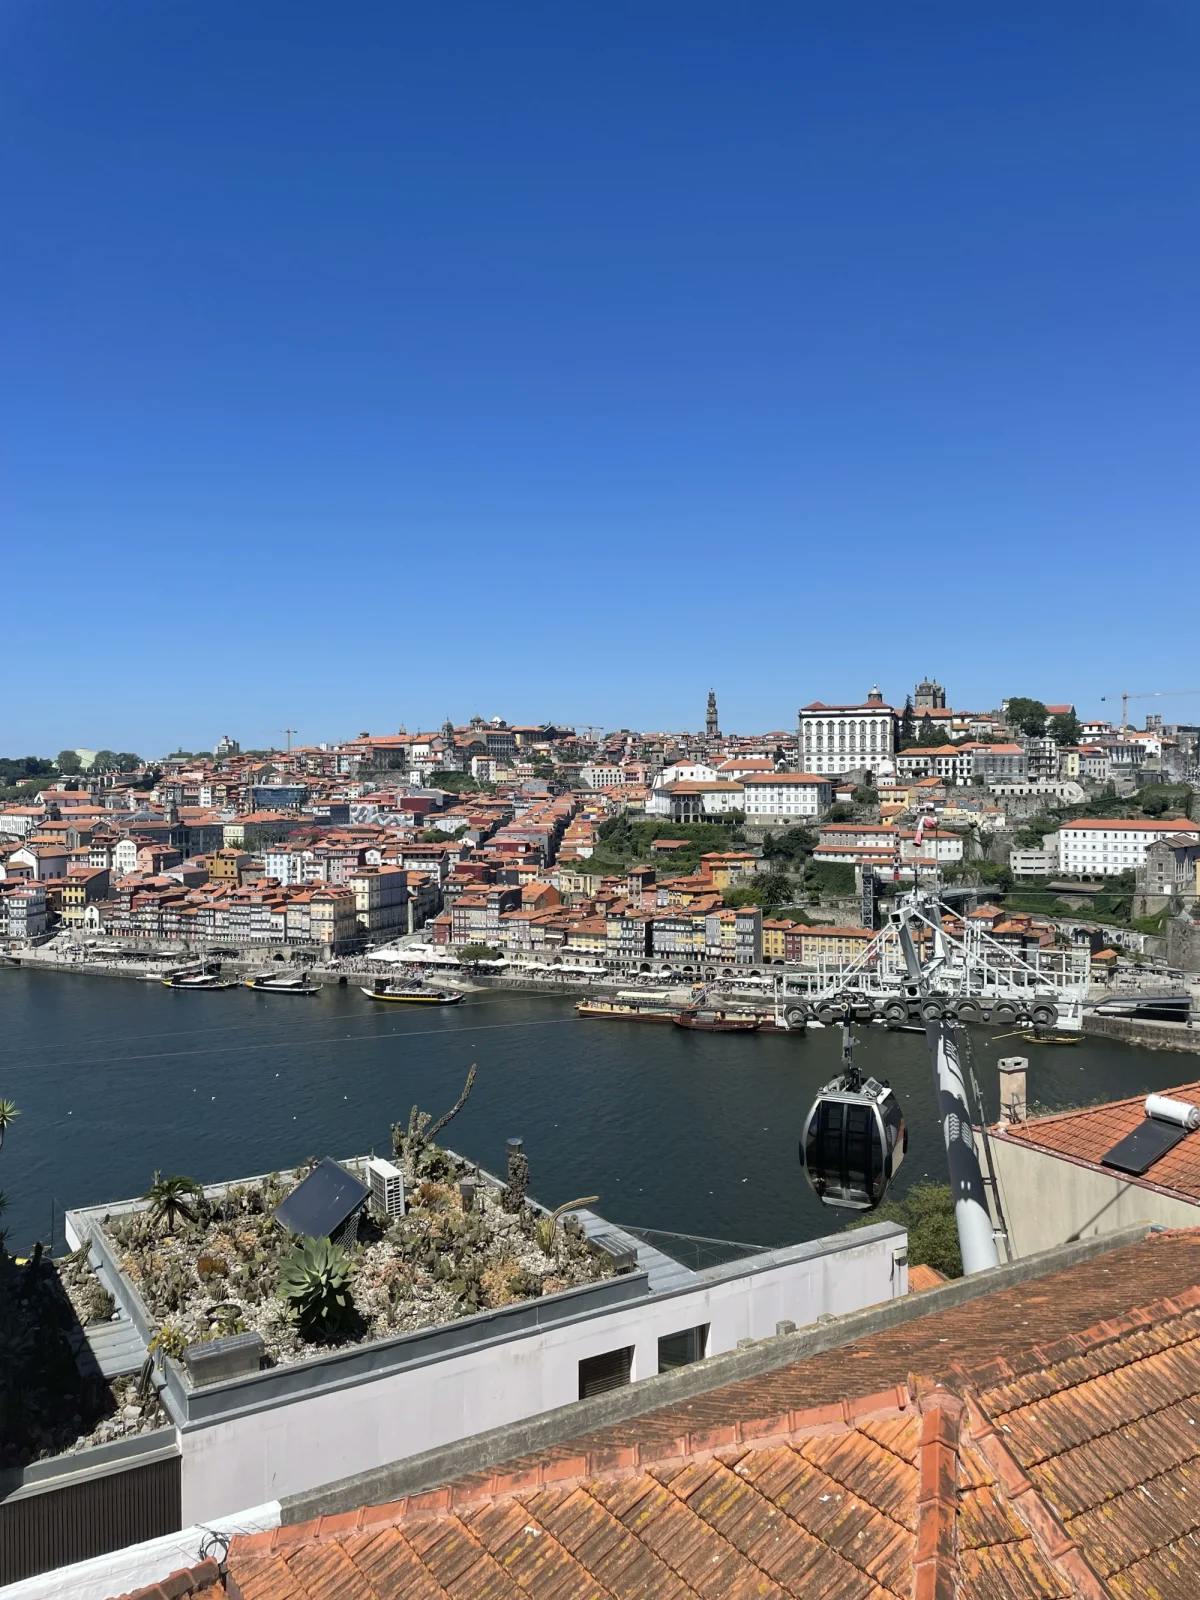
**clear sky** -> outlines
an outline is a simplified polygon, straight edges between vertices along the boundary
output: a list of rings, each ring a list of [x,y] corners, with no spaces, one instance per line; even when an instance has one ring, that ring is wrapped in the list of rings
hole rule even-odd
[[[929,671],[963,708],[1022,692],[1099,713],[1105,692],[1200,687],[1198,361],[1199,11],[1191,0],[758,3],[331,3],[327,0],[5,0],[0,9],[0,516],[6,553],[4,755],[78,745],[140,749],[278,741],[289,723],[304,741],[472,715],[698,728],[711,683],[726,727],[787,726],[804,700],[860,698],[875,678],[894,700]],[[1200,720],[1200,695],[1150,706]]]

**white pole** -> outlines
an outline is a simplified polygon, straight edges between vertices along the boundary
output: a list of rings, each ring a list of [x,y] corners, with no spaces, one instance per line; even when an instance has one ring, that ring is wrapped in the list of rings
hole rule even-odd
[[[975,1146],[966,1089],[959,1060],[957,1030],[953,1024],[942,1021],[928,1024],[927,1037],[936,1071],[940,1115],[965,1276],[998,1266],[999,1257],[992,1221],[987,1208],[982,1171]]]

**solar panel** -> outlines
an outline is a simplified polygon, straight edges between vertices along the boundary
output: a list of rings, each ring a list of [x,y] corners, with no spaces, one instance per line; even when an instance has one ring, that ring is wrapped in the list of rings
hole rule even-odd
[[[338,1163],[327,1157],[323,1159],[277,1208],[274,1214],[276,1221],[291,1232],[317,1238],[334,1236],[369,1197],[368,1188]]]
[[[1164,1155],[1186,1137],[1188,1129],[1153,1118],[1146,1117],[1135,1130],[1118,1141],[1101,1159],[1102,1164],[1132,1175],[1142,1175]]]

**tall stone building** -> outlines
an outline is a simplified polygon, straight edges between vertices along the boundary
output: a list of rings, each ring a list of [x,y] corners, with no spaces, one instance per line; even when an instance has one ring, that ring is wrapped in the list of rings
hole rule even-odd
[[[884,700],[878,686],[873,686],[865,701],[856,705],[827,705],[817,700],[802,708],[799,715],[799,732],[802,770],[816,774],[837,774],[861,768],[873,770],[883,761],[890,761],[895,752],[895,711]]]
[[[927,678],[917,684],[914,696],[914,710],[918,713],[928,710],[946,709],[946,692],[942,685]]]
[[[707,699],[706,718],[706,738],[711,739],[716,739],[720,736],[716,695],[714,690],[710,688]]]

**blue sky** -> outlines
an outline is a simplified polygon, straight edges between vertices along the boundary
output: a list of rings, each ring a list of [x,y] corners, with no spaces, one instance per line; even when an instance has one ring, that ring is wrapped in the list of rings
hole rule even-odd
[[[0,10],[0,363],[0,519],[7,549],[9,682],[0,751],[209,745],[225,729],[256,745],[291,723],[305,740],[480,714],[649,726],[699,726],[711,682],[727,726],[785,726],[805,700],[859,697],[876,678],[892,698],[931,671],[964,708],[1027,692],[1095,712],[1110,692],[1200,686],[1195,645],[1200,485],[1197,421],[1200,120],[1194,78],[1200,14],[1188,3],[889,3],[319,4],[304,0],[8,0]],[[1200,718],[1198,697],[1151,703],[1169,716]]]

